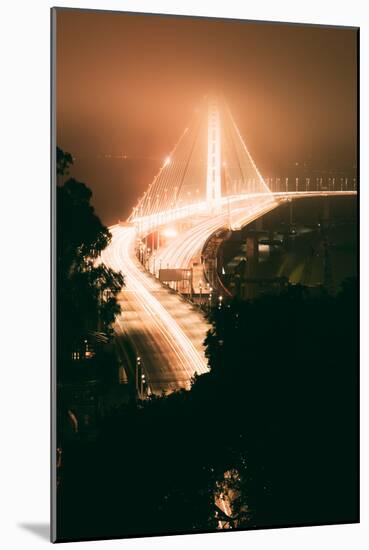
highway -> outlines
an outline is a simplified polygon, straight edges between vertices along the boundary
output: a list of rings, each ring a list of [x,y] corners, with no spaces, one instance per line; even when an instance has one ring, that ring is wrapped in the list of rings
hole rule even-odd
[[[118,344],[123,339],[128,339],[134,351],[140,358],[151,392],[155,394],[173,391],[180,388],[189,388],[191,379],[196,374],[202,374],[208,371],[203,344],[207,331],[210,327],[203,315],[192,305],[163,285],[156,279],[147,273],[136,257],[135,250],[137,231],[133,224],[111,226],[110,230],[113,236],[111,243],[102,253],[102,261],[113,269],[122,271],[125,277],[125,286],[118,297],[123,312],[116,318],[115,329]],[[170,243],[155,252],[155,270],[157,275],[160,268],[189,268],[194,260],[198,258],[206,241],[213,233],[222,228],[239,229],[273,209],[286,200],[316,195],[323,196],[327,193],[305,193],[262,194],[231,197],[229,201],[223,203],[219,212],[205,215],[201,213],[191,216],[192,227],[173,238]],[[153,272],[154,259],[152,254],[150,261],[150,268]]]
[[[141,356],[141,361],[151,392],[155,394],[173,391],[180,388],[189,388],[191,378],[195,373],[202,374],[208,371],[203,344],[209,326],[201,313],[193,306],[177,295],[166,289],[157,281],[146,273],[137,259],[134,252],[136,229],[132,226],[125,227],[117,225],[110,228],[113,237],[109,246],[103,251],[101,259],[108,266],[115,270],[121,270],[125,277],[125,285],[118,298],[123,312],[117,317],[114,328],[119,342],[119,336],[127,337],[137,355]]]
[[[118,297],[122,312],[116,319],[114,328],[116,333],[118,346],[121,339],[128,339],[132,348],[140,358],[151,392],[155,394],[173,391],[182,388],[189,388],[191,379],[195,373],[202,374],[208,371],[203,344],[209,325],[202,314],[193,306],[176,294],[165,287],[146,272],[137,259],[135,253],[136,230],[134,226],[115,225],[110,228],[112,239],[110,245],[102,253],[101,260],[113,269],[122,271],[125,277],[125,285]],[[170,248],[163,251],[164,257],[171,253],[171,265],[189,265],[192,259],[201,249],[209,235],[227,223],[229,215],[227,210],[214,217],[200,218],[195,227],[179,237],[179,243],[172,243]],[[232,211],[232,220],[239,220],[241,216],[249,221],[263,212],[275,207],[278,202],[264,197],[255,204],[255,198],[246,209],[244,205]]]
[[[220,213],[209,215],[209,213],[200,214],[195,211],[188,215],[194,225],[186,231],[181,233],[166,246],[159,249],[155,255],[155,271],[157,275],[159,268],[189,268],[194,258],[200,254],[205,243],[210,236],[219,229],[228,227],[233,230],[240,229],[278,206],[287,200],[306,199],[304,198],[331,196],[345,196],[356,195],[354,191],[339,192],[313,191],[308,192],[304,191],[300,192],[289,192],[241,195],[222,198],[222,204]],[[154,271],[153,255],[149,262],[150,272]]]
[[[271,195],[259,196],[258,197],[246,198],[244,197],[237,202],[232,203],[232,210],[228,210],[227,206],[223,206],[221,213],[203,218],[198,218],[197,224],[194,220],[194,225],[185,232],[180,234],[166,246],[156,252],[155,263],[155,271],[158,272],[160,266],[163,268],[189,268],[193,258],[199,255],[207,239],[216,231],[222,228],[230,227],[234,229],[241,227],[280,205],[280,199],[274,199]],[[153,261],[149,263],[153,272]]]

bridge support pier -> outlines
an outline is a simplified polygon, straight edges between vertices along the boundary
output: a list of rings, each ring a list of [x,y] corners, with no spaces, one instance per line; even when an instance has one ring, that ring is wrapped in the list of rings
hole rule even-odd
[[[248,264],[249,268],[250,268],[259,262],[259,255],[258,236],[256,233],[255,235],[251,235],[247,236],[246,241],[246,252]]]
[[[259,217],[255,222],[255,226],[257,231],[262,231],[263,229],[263,217]]]

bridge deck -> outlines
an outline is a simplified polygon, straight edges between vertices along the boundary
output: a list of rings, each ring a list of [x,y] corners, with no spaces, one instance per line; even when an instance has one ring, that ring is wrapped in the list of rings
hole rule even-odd
[[[125,276],[125,287],[119,296],[122,313],[117,319],[115,328],[118,338],[128,338],[133,348],[139,356],[152,392],[159,394],[163,391],[172,391],[179,388],[188,388],[194,374],[207,372],[206,360],[204,354],[203,341],[209,326],[201,313],[193,306],[176,294],[169,291],[156,280],[145,272],[134,255],[133,247],[135,238],[135,231],[131,228],[117,226],[112,228],[113,240],[102,256],[104,263],[115,269],[122,270]]]

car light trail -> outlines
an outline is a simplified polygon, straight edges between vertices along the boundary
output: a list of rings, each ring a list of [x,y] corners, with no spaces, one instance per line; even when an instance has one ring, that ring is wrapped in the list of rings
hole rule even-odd
[[[227,227],[231,221],[232,228],[239,228],[259,217],[268,211],[278,206],[279,201],[273,199],[269,194],[263,197],[253,198],[247,198],[243,197],[234,203],[232,211],[231,220],[227,211],[212,217],[197,222],[195,226],[191,228],[171,241],[169,245],[156,251],[155,265],[160,266],[174,268],[188,268],[195,257],[199,255],[207,239],[215,232],[223,227]],[[151,260],[150,264],[152,267],[153,263]]]
[[[149,331],[155,330],[162,342],[157,342],[158,348],[161,344],[171,347],[177,364],[172,366],[180,373],[186,372],[187,385],[195,374],[202,374],[208,371],[207,364],[203,351],[196,348],[194,344],[171,315],[153,294],[158,292],[158,282],[151,279],[147,274],[143,272],[135,256],[134,247],[136,236],[136,228],[115,226],[110,229],[113,236],[112,241],[107,249],[103,251],[101,259],[107,265],[116,270],[122,270],[125,276],[125,285],[123,293],[133,293],[139,309],[145,312],[150,321]],[[203,320],[201,329],[206,337],[207,323]],[[124,319],[119,321],[120,327],[124,329]],[[152,375],[149,370],[147,374],[149,382]],[[181,306],[191,308],[187,303]],[[180,298],[176,297],[180,305]]]
[[[194,113],[193,119],[163,163],[158,173],[132,211],[125,226],[119,225],[111,227],[113,238],[109,246],[102,254],[102,261],[116,270],[121,270],[125,276],[125,287],[120,295],[124,298],[123,313],[116,321],[116,327],[126,333],[142,356],[146,353],[145,373],[152,388],[156,382],[156,391],[169,387],[165,382],[172,377],[172,388],[188,387],[192,375],[208,372],[202,344],[209,326],[201,314],[146,273],[135,255],[136,237],[143,238],[157,230],[171,242],[159,248],[159,236],[156,240],[156,248],[148,259],[150,269],[157,277],[159,268],[190,269],[200,257],[204,245],[211,235],[223,228],[238,230],[284,202],[307,197],[357,194],[354,190],[343,190],[343,179],[340,191],[322,189],[322,182],[316,184],[316,191],[310,189],[310,178],[303,191],[296,178],[296,191],[289,191],[287,178],[285,192],[272,192],[260,173],[224,100],[206,96],[203,111]],[[207,281],[200,269],[195,269],[195,277],[201,276],[198,282]],[[183,220],[189,228],[181,231],[179,220]],[[135,322],[124,319],[128,311]],[[140,252],[150,252],[141,245]]]

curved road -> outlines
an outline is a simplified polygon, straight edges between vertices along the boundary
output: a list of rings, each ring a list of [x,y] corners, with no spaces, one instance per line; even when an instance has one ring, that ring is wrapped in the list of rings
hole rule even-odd
[[[114,327],[119,341],[119,336],[128,338],[133,348],[140,357],[151,391],[156,394],[189,387],[191,378],[197,373],[202,374],[208,371],[203,345],[203,341],[209,326],[201,313],[196,308],[165,288],[157,281],[146,273],[134,254],[136,231],[134,227],[112,226],[110,230],[113,236],[111,243],[102,253],[102,261],[113,269],[122,271],[125,277],[125,286],[119,296],[122,312],[118,317]]]
[[[137,355],[139,355],[152,392],[158,394],[189,387],[191,379],[195,374],[202,374],[208,371],[203,344],[209,325],[203,316],[196,308],[168,289],[147,273],[141,265],[135,255],[136,228],[132,225],[121,226],[117,225],[110,228],[113,236],[111,244],[102,252],[102,261],[113,269],[122,271],[125,276],[125,286],[119,296],[122,312],[116,320],[115,327],[118,344],[120,337],[128,338]],[[333,193],[319,192],[285,193],[232,198],[232,210],[229,203],[223,205],[221,213],[206,217],[198,215],[193,221],[193,226],[177,237],[167,246],[156,251],[156,272],[159,267],[187,268],[199,253],[210,235],[222,227],[240,228],[275,208],[282,202],[289,199],[318,195],[332,195],[357,194],[353,192]]]
[[[171,241],[169,245],[157,251],[155,261],[155,271],[157,272],[160,265],[164,268],[189,268],[194,257],[200,254],[205,243],[212,234],[223,227],[231,226],[233,228],[237,228],[249,223],[269,211],[275,208],[280,204],[280,199],[276,200],[270,195],[260,197],[241,200],[232,204],[232,211],[230,215],[226,206],[223,207],[222,212],[211,217],[203,218],[199,218],[195,225]],[[152,268],[152,261],[149,266]]]

